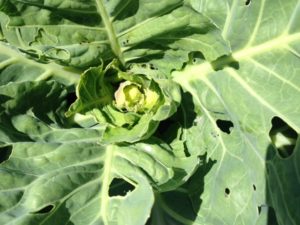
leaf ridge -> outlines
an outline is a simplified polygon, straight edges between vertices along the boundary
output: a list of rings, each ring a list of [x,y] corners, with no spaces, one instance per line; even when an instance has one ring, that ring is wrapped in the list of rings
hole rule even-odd
[[[282,77],[284,76],[279,76],[281,75],[277,73],[265,66],[258,62],[257,60],[253,59],[249,59],[249,61],[250,61],[257,66],[270,74],[275,75],[273,76],[280,80],[284,83],[289,85],[292,88],[299,92],[300,92],[300,88],[298,87],[294,84],[288,80],[284,78]]]
[[[289,33],[289,29],[290,29],[292,24],[296,18],[297,14],[300,9],[300,2],[299,0],[296,6],[293,11],[289,21],[287,25],[286,33]]]
[[[270,51],[270,49],[279,49],[286,45],[287,45],[290,43],[300,40],[300,33],[296,33],[291,35],[285,36],[283,35],[275,39],[265,42],[262,44],[257,45],[250,48],[245,48],[240,50],[235,53],[233,53],[233,57],[237,59],[238,60],[248,59],[253,56],[259,54],[261,54],[267,51]]]
[[[245,48],[247,48],[252,45],[252,44],[254,40],[257,35],[258,30],[260,26],[262,18],[265,8],[265,4],[266,0],[261,0],[261,5],[257,19],[255,26],[249,39],[248,43],[247,43]]]
[[[227,39],[227,37],[230,26],[236,6],[237,6],[238,0],[234,0],[231,6],[231,8],[228,3],[229,2],[226,2],[227,8],[227,13],[225,23],[223,28],[222,35],[225,38],[223,39]]]

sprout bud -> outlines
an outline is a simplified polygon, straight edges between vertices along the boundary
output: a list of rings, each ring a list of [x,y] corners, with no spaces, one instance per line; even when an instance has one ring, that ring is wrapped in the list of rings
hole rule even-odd
[[[119,87],[115,93],[115,105],[118,109],[130,111],[135,112],[143,112],[151,110],[157,103],[159,98],[159,94],[156,92],[148,88],[143,89],[139,84],[133,83],[129,81],[126,81],[121,83]]]

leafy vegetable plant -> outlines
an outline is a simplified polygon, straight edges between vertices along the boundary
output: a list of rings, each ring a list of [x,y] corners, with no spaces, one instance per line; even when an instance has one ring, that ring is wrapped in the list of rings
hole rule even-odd
[[[298,135],[300,131],[300,0],[169,0],[154,1],[144,0],[103,0],[71,1],[1,0],[0,8],[0,224],[7,225],[178,225],[300,225],[300,155]]]

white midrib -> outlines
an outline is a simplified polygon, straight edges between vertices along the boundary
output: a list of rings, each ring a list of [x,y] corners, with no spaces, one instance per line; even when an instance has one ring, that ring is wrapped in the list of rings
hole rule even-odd
[[[277,38],[258,45],[247,48],[242,49],[232,54],[233,58],[238,61],[241,61],[249,59],[256,55],[262,54],[268,52],[272,50],[285,49],[292,43],[296,41],[300,41],[300,33],[296,33],[291,35],[283,34]],[[186,84],[193,80],[202,78],[198,75],[205,76],[214,71],[210,63],[205,61],[204,63],[197,65],[190,66],[182,71],[175,71],[172,73],[173,79],[177,82],[181,84],[186,83]],[[182,75],[184,72],[184,76]]]
[[[111,46],[113,52],[117,57],[122,64],[124,64],[124,60],[119,42],[118,42],[116,33],[112,23],[112,18],[111,20],[104,5],[103,0],[98,0],[96,1],[97,9],[98,13],[102,19],[104,25],[107,31],[108,36]]]
[[[108,215],[107,206],[108,208],[108,203],[109,197],[108,199],[109,192],[109,188],[111,180],[111,172],[113,160],[114,152],[114,147],[110,145],[111,146],[108,146],[106,150],[107,154],[104,161],[103,177],[101,195],[101,212],[100,212],[104,223],[105,225],[109,225],[107,215]]]
[[[298,40],[299,42],[300,40],[300,33],[295,33],[297,34],[288,35],[284,34],[275,39],[272,40],[259,45],[237,51],[236,53],[233,53],[233,58],[234,58],[239,61],[247,58],[251,58],[252,56],[268,52],[273,49],[275,50],[277,49],[284,48],[288,46],[288,44],[292,43]]]

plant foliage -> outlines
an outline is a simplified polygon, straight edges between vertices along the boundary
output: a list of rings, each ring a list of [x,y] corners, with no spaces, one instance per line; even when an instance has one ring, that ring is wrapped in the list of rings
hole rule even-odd
[[[183,225],[295,225],[300,224],[300,149],[299,135],[300,129],[300,0],[294,0],[165,0],[159,1],[137,0],[100,0],[74,1],[0,0],[0,224],[7,225]]]

